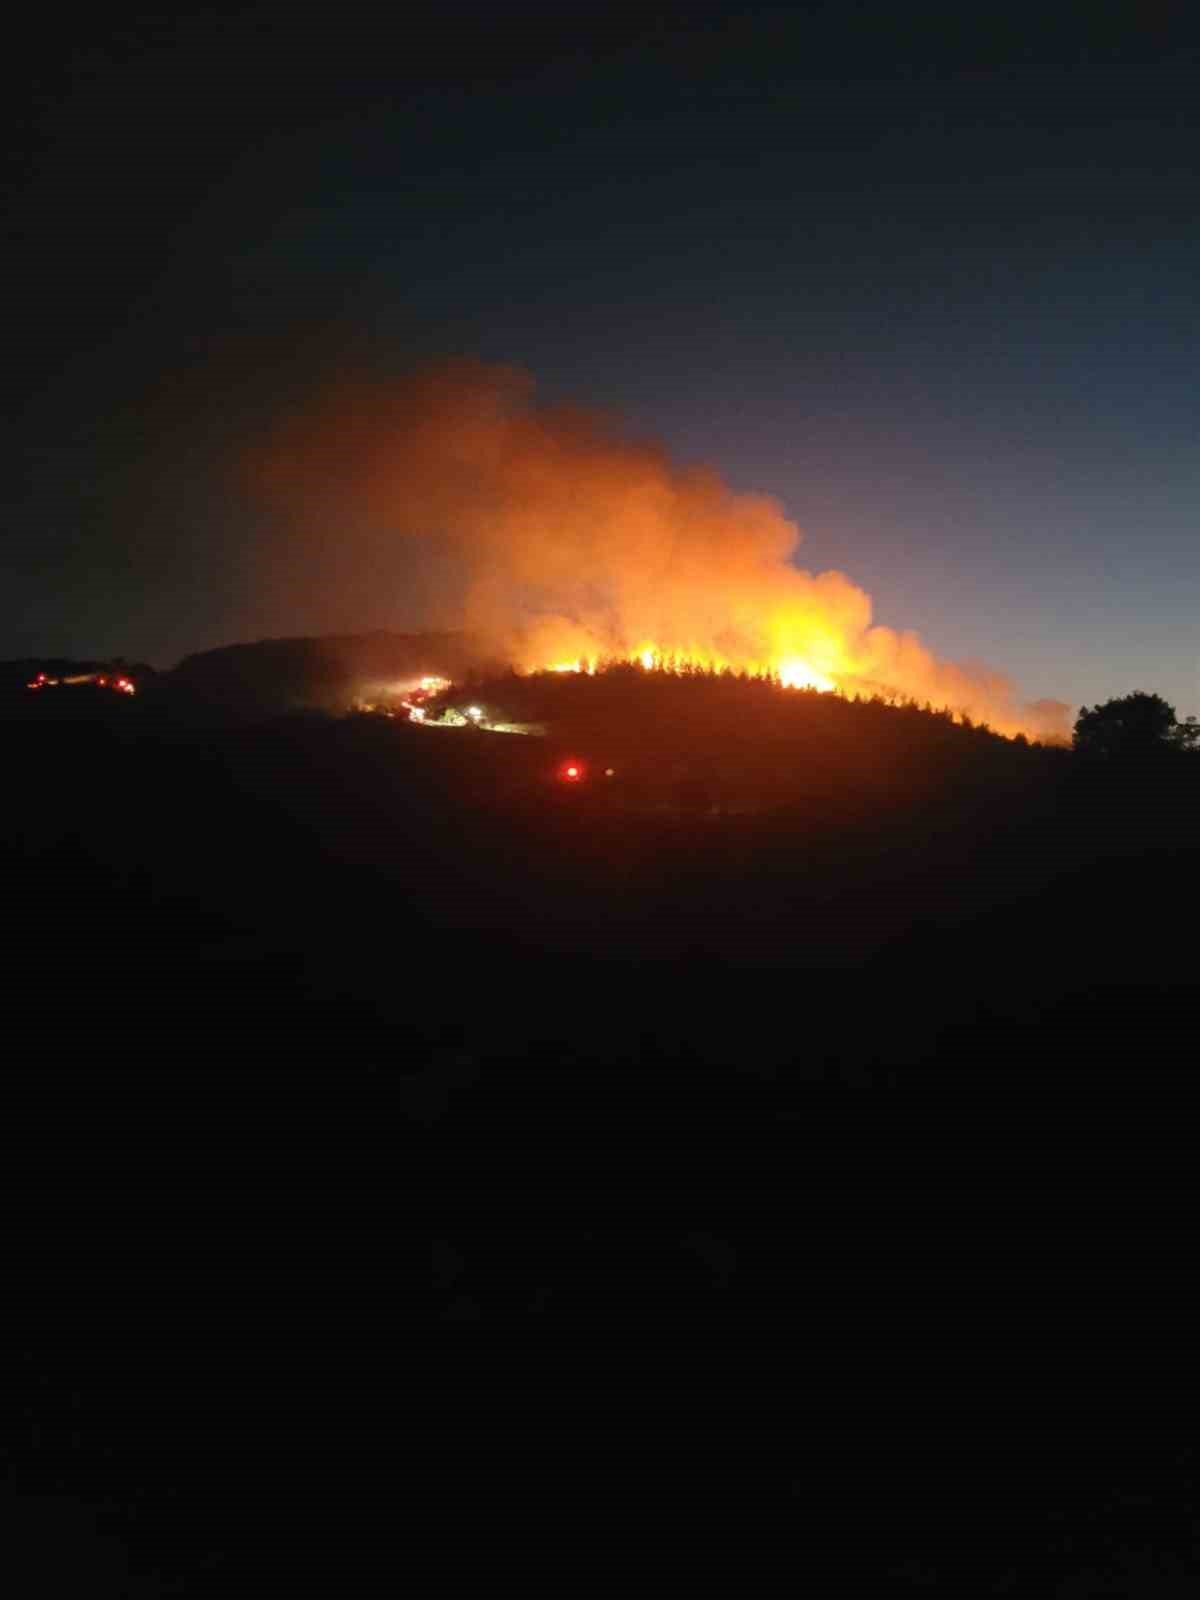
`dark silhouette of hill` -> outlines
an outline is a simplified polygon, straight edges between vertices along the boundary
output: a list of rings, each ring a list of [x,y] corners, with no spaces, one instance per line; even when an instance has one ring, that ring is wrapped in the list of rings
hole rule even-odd
[[[490,997],[477,1014],[475,1057],[521,1055],[522,1066],[486,1074],[503,1100],[517,1097],[535,1035],[605,1069],[662,1049],[762,1075],[787,1070],[774,1093],[809,1079],[892,1081],[904,1061],[909,1085],[941,1078],[954,1028],[988,1016],[998,1031],[1080,1004],[1070,1029],[1098,1028],[1105,1061],[1113,1039],[1096,991],[1192,981],[1192,944],[1178,932],[1196,869],[1197,761],[1186,755],[1160,769],[1097,773],[1064,753],[1010,742],[928,712],[743,684],[640,676],[535,684],[551,733],[543,739],[314,713],[237,728],[192,728],[151,697],[96,706],[51,699],[5,731],[15,781],[6,796],[10,904],[27,937],[17,958],[39,972],[43,937],[64,951],[51,969],[91,988],[109,1026],[106,983],[72,955],[80,939],[100,943],[97,972],[127,943],[154,964],[168,990],[214,980],[214,1001],[196,1006],[198,1035],[221,1028],[220,984],[270,958],[294,965],[299,993],[270,1012],[275,1037],[312,1040],[308,1013],[325,1014],[335,989],[351,1007],[356,1041],[423,1032],[447,990]],[[952,1072],[956,1092],[1010,1093],[1017,1070],[981,1022],[970,1078]],[[1075,1095],[1069,1063],[1053,1047],[1038,1051],[1039,1096]],[[856,1031],[842,1028],[836,992],[866,988],[888,997]],[[810,980],[819,990],[798,1044],[787,1011]],[[679,1112],[667,1079],[647,1069],[638,1088]],[[582,763],[581,782],[562,781],[569,757]],[[703,1100],[699,1077],[686,1100]]]
[[[460,679],[489,660],[486,647],[459,634],[378,633],[267,640],[229,645],[187,656],[162,680],[176,715],[199,715],[211,720],[248,722],[294,710],[342,711],[363,692],[399,680],[414,680],[428,673]]]
[[[949,812],[962,807],[971,788],[990,793],[992,807],[1002,809],[1056,779],[1064,752],[1004,738],[951,713],[880,695],[853,697],[783,688],[773,679],[684,667],[648,669],[620,662],[592,674],[554,673],[477,677],[467,686],[450,689],[429,704],[427,716],[475,705],[494,723],[545,726],[602,772],[612,765],[624,793],[637,787],[645,798],[683,809],[738,813],[800,803],[831,817],[882,816],[895,807],[939,805]]]
[[[355,1123],[359,1095],[380,1093],[379,1061],[405,1063],[387,1078],[396,1116],[453,1141],[525,1136],[541,1123],[638,1139],[660,1126],[788,1128],[812,1092],[923,1095],[986,1119],[1152,1113],[1191,1088],[1178,1040],[1194,978],[1194,947],[1184,931],[1196,879],[1197,762],[1185,755],[1161,770],[1098,774],[1065,753],[1020,746],[919,711],[723,683],[636,683],[619,727],[589,711],[601,684],[579,679],[561,688],[563,717],[545,740],[368,718],[292,717],[234,729],[186,727],[149,699],[41,714],[7,727],[6,884],[17,947],[9,975],[28,1006],[41,1005],[73,1098],[104,1082],[104,1105],[138,1117],[197,1073],[238,1069],[238,1125],[259,1114],[301,1119],[329,1092],[324,1066],[349,1051],[357,1063],[328,1113]],[[260,1034],[271,1058],[305,1061],[280,1107],[257,1060]],[[76,1079],[94,1038],[122,1040],[121,1070]],[[729,693],[732,751],[711,708],[689,730],[679,703]],[[207,1091],[188,1117],[223,1127],[225,1094]],[[41,1065],[14,1080],[37,1099],[57,1072]],[[165,1078],[156,1064],[162,1039],[178,1058]],[[583,781],[562,781],[569,757],[583,763]]]
[[[9,930],[6,1108],[17,1194],[9,1337],[24,1352],[12,1458],[38,1527],[85,1526],[100,1592],[240,1593],[298,1576],[377,1572],[394,1558],[400,1502],[406,1550],[463,1536],[527,1546],[543,1528],[683,1542],[779,1550],[822,1592],[1054,1592],[1107,1571],[1148,1595],[1187,1578],[1196,1483],[1176,1425],[1195,1332],[1182,1247],[1189,1226],[1200,762],[1190,756],[1116,771],[985,733],[931,712],[720,679],[623,674],[472,682],[481,711],[546,722],[546,738],[315,712],[223,725],[178,716],[171,696],[29,704],[5,723],[2,859]],[[433,1439],[409,1444],[427,1373],[413,1352],[412,1235],[433,1248],[423,1311],[456,1356]],[[630,1413],[629,1365],[654,1373]],[[1149,1417],[1156,1443],[1122,1444]]]

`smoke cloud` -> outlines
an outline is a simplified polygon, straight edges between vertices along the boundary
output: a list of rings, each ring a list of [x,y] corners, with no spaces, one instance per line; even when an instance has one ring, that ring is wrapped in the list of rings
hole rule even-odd
[[[652,650],[760,671],[798,660],[848,691],[881,689],[954,709],[1009,733],[1062,737],[1067,708],[1052,700],[1023,705],[1000,672],[938,659],[915,634],[874,624],[870,596],[840,571],[808,573],[793,564],[801,532],[770,496],[733,491],[713,469],[676,464],[660,446],[627,437],[613,421],[570,407],[538,404],[529,375],[515,369],[455,360],[390,381],[363,377],[326,384],[305,407],[279,420],[241,459],[245,479],[282,515],[293,539],[315,534],[335,542],[338,561],[366,563],[387,583],[387,553],[398,541],[435,540],[448,593],[439,597],[437,616],[487,640],[522,669]]]

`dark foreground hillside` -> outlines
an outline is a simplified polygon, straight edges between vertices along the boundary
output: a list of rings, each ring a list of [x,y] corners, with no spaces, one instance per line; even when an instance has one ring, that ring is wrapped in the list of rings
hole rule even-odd
[[[829,707],[815,696],[767,751],[750,730],[731,759],[662,717],[636,720],[617,754],[585,717],[544,740],[367,718],[294,718],[235,730],[183,733],[152,706],[80,703],[7,725],[4,867],[9,926],[7,1122],[13,1179],[12,1544],[40,1564],[42,1592],[255,1594],[311,1576],[352,1590],[402,1576],[419,1551],[462,1566],[496,1551],[662,1542],[675,1556],[770,1550],[821,1591],[1180,1595],[1196,1581],[1190,1282],[1195,1050],[1196,762],[1090,774],[1062,753],[1023,748],[887,707]]]

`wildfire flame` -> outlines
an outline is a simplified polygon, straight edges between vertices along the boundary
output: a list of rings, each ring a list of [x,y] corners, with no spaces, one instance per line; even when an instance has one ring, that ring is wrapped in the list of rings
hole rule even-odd
[[[449,362],[394,381],[360,378],[333,385],[250,448],[243,464],[251,485],[291,518],[279,581],[282,594],[334,592],[349,568],[377,574],[381,547],[395,550],[397,595],[416,562],[439,616],[502,652],[518,669],[588,672],[601,660],[637,661],[646,667],[686,664],[772,676],[794,688],[892,693],[970,716],[1002,732],[1065,737],[1067,707],[1056,701],[1023,702],[1004,674],[981,665],[940,660],[916,634],[878,625],[867,593],[840,571],[807,572],[795,562],[801,532],[771,496],[735,491],[713,469],[678,464],[658,445],[629,438],[617,424],[564,406],[538,405],[526,374],[472,362]]]
[[[39,672],[33,679],[27,682],[26,688],[34,692],[54,687],[67,686],[75,687],[89,684],[111,689],[115,692],[131,695],[136,694],[136,686],[131,680],[123,676],[111,677],[95,673],[88,673],[69,675],[61,678],[48,676],[45,672]]]
[[[832,692],[838,686],[833,678],[818,671],[804,660],[792,658],[779,663],[778,673],[781,683],[786,687],[815,689],[822,692]]]
[[[650,645],[628,656],[615,658],[650,671],[666,666],[692,668],[708,671],[732,670],[749,672],[751,676],[777,678],[783,687],[812,689],[821,692],[835,692],[839,686],[834,676],[819,670],[806,660],[796,657],[786,657],[776,662],[758,663],[734,662],[695,652],[684,653],[659,651]],[[594,674],[605,657],[551,663],[539,669],[560,674]]]

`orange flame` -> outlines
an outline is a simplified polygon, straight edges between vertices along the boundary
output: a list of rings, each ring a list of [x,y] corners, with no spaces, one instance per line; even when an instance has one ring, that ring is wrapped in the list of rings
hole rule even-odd
[[[822,692],[834,692],[839,686],[835,677],[816,668],[808,661],[797,657],[787,657],[776,662],[758,663],[735,662],[696,652],[666,652],[647,646],[626,657],[597,657],[556,662],[533,668],[559,674],[594,674],[603,661],[613,659],[626,661],[629,665],[639,665],[648,672],[663,667],[690,667],[708,671],[745,670],[753,676],[777,678],[783,687],[812,689]]]
[[[394,551],[397,596],[405,590],[405,562],[418,563],[426,590],[441,576],[438,614],[495,645],[523,670],[588,671],[607,658],[639,661],[645,666],[686,662],[773,675],[794,688],[892,693],[966,714],[1005,733],[1065,735],[1067,708],[1056,701],[1023,704],[1012,683],[998,670],[941,660],[915,635],[875,624],[870,596],[841,571],[808,572],[794,563],[801,533],[773,498],[732,490],[712,469],[680,466],[657,445],[631,440],[614,424],[569,408],[537,406],[527,376],[511,369],[454,361],[420,371],[397,383],[371,380],[338,384],[280,426],[248,459],[252,485],[292,516],[292,538],[280,568],[280,588],[294,593],[298,577],[309,595],[334,589],[348,565],[376,574],[382,547]],[[427,542],[406,558],[400,539],[428,539],[442,537],[441,554],[431,560]]]

